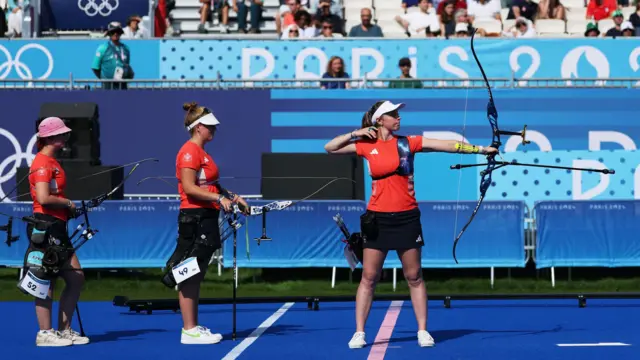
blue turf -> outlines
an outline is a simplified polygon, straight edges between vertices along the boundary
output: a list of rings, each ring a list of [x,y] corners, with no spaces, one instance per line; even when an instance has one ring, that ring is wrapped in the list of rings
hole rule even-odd
[[[586,308],[578,308],[576,300],[520,301],[452,301],[452,309],[445,309],[440,301],[430,301],[429,306],[429,329],[437,344],[435,348],[418,348],[416,340],[416,322],[410,302],[405,300],[384,359],[430,358],[437,359],[569,359],[637,359],[640,332],[636,328],[640,315],[640,300],[588,300]],[[137,314],[107,302],[83,302],[80,306],[85,330],[92,340],[91,345],[61,348],[37,348],[34,344],[37,325],[32,302],[4,302],[1,306],[5,322],[0,332],[6,354],[19,354],[23,359],[52,354],[88,360],[117,359],[220,359],[284,304],[256,304],[238,305],[237,321],[238,341],[231,341],[231,305],[201,306],[200,322],[214,331],[221,332],[225,338],[221,344],[206,346],[187,346],[179,344],[181,321],[180,313],[157,311],[153,315]],[[320,303],[320,311],[309,311],[306,303],[297,303],[292,307],[241,355],[238,359],[367,359],[372,348],[349,350],[347,344],[354,331],[354,303]],[[390,302],[380,301],[373,304],[366,330],[368,344],[373,342]],[[589,343],[593,342],[620,342],[633,344],[627,347],[600,347],[560,348],[557,343]]]

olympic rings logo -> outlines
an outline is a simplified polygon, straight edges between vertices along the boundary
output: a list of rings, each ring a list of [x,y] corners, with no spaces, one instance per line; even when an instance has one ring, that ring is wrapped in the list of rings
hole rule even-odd
[[[0,79],[6,79],[11,72],[12,68],[15,68],[16,72],[21,79],[33,79],[33,74],[30,68],[25,63],[21,62],[21,57],[24,53],[26,51],[30,49],[36,49],[41,51],[46,56],[48,63],[47,69],[43,75],[37,78],[40,79],[47,79],[51,74],[54,67],[54,59],[48,49],[41,45],[36,43],[31,43],[20,48],[17,52],[14,59],[8,49],[1,45],[0,46],[0,51],[8,60],[0,65]]]
[[[16,175],[18,167],[22,164],[23,160],[28,164],[26,165],[30,167],[35,157],[34,149],[37,139],[37,135],[33,135],[28,144],[25,152],[22,152],[21,145],[15,136],[10,132],[0,127],[0,134],[8,139],[14,149],[14,154],[9,156],[0,163],[0,199],[5,198],[6,195],[2,186],[6,182],[11,179]],[[12,163],[13,165],[9,171],[5,173],[5,171]],[[2,200],[5,202],[11,202],[10,198]]]
[[[78,0],[78,6],[80,10],[85,12],[86,15],[92,17],[98,14],[102,15],[104,17],[110,16],[119,6],[119,0],[84,0]],[[98,5],[98,1],[101,3]]]

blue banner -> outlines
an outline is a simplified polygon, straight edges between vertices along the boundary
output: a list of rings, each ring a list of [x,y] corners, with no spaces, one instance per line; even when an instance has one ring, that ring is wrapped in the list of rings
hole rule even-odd
[[[434,79],[481,79],[481,74],[471,52],[469,41],[465,39],[435,40],[361,40],[301,41],[187,40],[154,40],[123,40],[131,49],[131,56],[137,79],[170,79],[215,80],[219,75],[224,79],[313,79],[321,77],[331,56],[341,56],[345,62],[345,69],[352,78],[386,79],[399,77],[398,60],[406,56],[413,62],[412,75],[417,78]],[[533,39],[529,40],[477,39],[475,45],[476,52],[489,78],[542,79],[546,78],[587,79],[637,78],[640,52],[635,41],[620,39],[586,39]],[[105,40],[0,40],[0,57],[6,57],[7,67],[0,70],[0,79],[67,79],[71,76],[78,79],[94,79],[89,66],[98,45]],[[138,8],[142,6],[140,0],[128,2],[109,0],[110,6],[100,6],[109,16],[88,16],[75,1],[49,0],[68,4],[51,10],[52,21],[71,27],[84,28],[106,27],[111,19],[124,23],[130,14],[141,13]],[[95,2],[79,1],[84,7],[92,9]]]
[[[329,41],[281,41],[209,40],[165,40],[160,44],[161,62],[160,75],[167,79],[211,79],[218,71],[224,79],[300,79],[319,78],[326,70],[326,65],[331,56],[339,56],[344,60],[346,72],[353,78],[362,78],[366,74],[368,79],[385,78],[396,78],[401,74],[397,63],[401,57],[408,57],[412,62],[413,76],[419,78],[456,79],[483,78],[473,57],[468,39],[430,40],[361,40],[346,39]],[[613,39],[573,39],[521,39],[515,40],[495,39],[476,39],[473,46],[489,78],[515,78],[530,79],[553,78],[638,78],[640,50],[635,40]]]
[[[124,27],[128,18],[133,15],[137,15],[141,17],[148,15],[149,11],[149,0],[42,0],[40,19],[42,29],[55,29],[65,31],[74,30],[78,31],[95,30],[106,30],[109,23],[113,21],[118,21]]]
[[[349,267],[343,253],[345,244],[341,241],[344,237],[332,218],[336,214],[341,214],[350,232],[359,232],[359,217],[366,209],[363,201],[304,201],[283,210],[268,213],[266,235],[272,239],[257,245],[255,239],[263,235],[260,216],[251,217],[238,232],[237,263],[239,267],[277,268],[294,267]],[[460,264],[456,265],[452,256],[453,240],[468,218],[476,202],[425,202],[419,204],[424,238],[423,264],[425,268],[523,267],[525,258],[524,245],[524,203],[502,201],[485,203],[459,243],[457,253]],[[81,265],[86,268],[125,268],[148,267],[163,268],[175,247],[177,232],[178,201],[128,201],[105,201],[89,214],[91,225],[99,232],[78,251]],[[14,233],[21,238],[10,247],[0,245],[0,265],[17,267],[22,265],[28,243],[25,224],[15,218]],[[32,213],[32,204],[0,204],[0,212],[20,217]],[[223,244],[223,266],[232,267],[233,238],[229,237]],[[395,251],[388,253],[384,268],[402,268]],[[84,219],[76,219],[69,222],[70,234]],[[263,205],[266,201],[249,201],[250,205]]]
[[[640,262],[640,243],[635,238],[640,231],[640,203],[636,201],[569,202],[555,201],[546,201],[536,204],[534,211],[537,227],[536,264],[537,268],[558,267],[582,267],[586,266],[611,267],[624,267],[637,266]]]
[[[97,79],[90,67],[100,45],[108,40],[106,38],[99,40],[0,40],[0,80],[35,79],[68,80],[72,77],[79,79]],[[134,41],[123,40],[130,48],[130,61],[136,75],[136,79],[157,79],[159,75],[159,49],[158,42],[134,40]],[[19,85],[24,87],[25,83]]]

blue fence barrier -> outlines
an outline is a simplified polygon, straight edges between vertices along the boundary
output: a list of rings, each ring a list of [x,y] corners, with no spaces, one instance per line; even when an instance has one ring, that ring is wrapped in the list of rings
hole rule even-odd
[[[537,226],[536,266],[540,268],[557,267],[613,267],[640,266],[640,243],[636,239],[640,231],[640,201],[629,200],[625,201],[577,202],[547,201],[536,203],[534,210]]]
[[[262,234],[260,217],[250,217],[249,224],[238,232],[238,267],[275,267],[348,267],[343,252],[342,235],[332,218],[337,212],[342,215],[350,231],[359,231],[359,215],[365,211],[365,203],[360,201],[305,201],[281,211],[268,213],[267,235],[273,239],[258,246],[254,239]],[[424,245],[423,267],[430,268],[523,267],[525,263],[523,218],[525,210],[523,202],[494,202],[484,204],[458,246],[459,265],[455,265],[452,255],[452,240],[467,221],[476,202],[460,202],[458,208],[453,202],[426,202],[421,204]],[[112,268],[163,267],[174,249],[177,231],[177,201],[107,201],[90,213],[91,224],[100,232],[77,252],[84,268]],[[16,221],[14,232],[22,238],[10,247],[0,246],[0,264],[7,266],[21,266],[27,244],[25,224]],[[31,213],[30,204],[0,204],[0,212],[22,216]],[[232,266],[232,245],[230,237],[225,243],[223,256],[225,268]],[[386,268],[402,267],[395,253],[391,252],[385,264]],[[70,222],[70,230],[81,222],[77,219]],[[252,205],[263,205],[266,201],[250,201]],[[249,249],[250,259],[246,256]]]
[[[345,68],[351,78],[395,78],[399,76],[398,61],[401,57],[408,57],[413,63],[412,69],[414,77],[429,79],[452,79],[481,78],[480,72],[473,58],[468,39],[430,40],[408,40],[378,39],[374,40],[350,39],[324,41],[178,40],[123,40],[130,48],[133,61],[144,58],[149,61],[134,64],[137,79],[193,79],[214,80],[219,75],[225,79],[269,79],[320,78],[325,71],[328,60],[333,56],[344,58]],[[582,79],[636,78],[639,67],[637,44],[634,39],[575,39],[477,39],[474,45],[477,54],[490,78],[550,79],[548,78]],[[43,28],[105,28],[110,21],[117,20],[124,24],[129,15],[146,13],[145,0],[103,1],[101,6],[95,6],[96,2],[49,0],[52,6],[43,8]],[[21,49],[30,44],[40,44],[51,51],[54,70],[43,79],[67,79],[71,73],[76,78],[94,78],[86,73],[97,46],[105,40],[80,40],[89,44],[85,49],[77,47],[78,40],[23,40],[0,40],[0,47]],[[41,77],[45,72],[35,72],[34,68],[48,66],[42,58],[33,59],[23,57],[21,64]],[[101,14],[90,16],[96,7],[103,9]],[[19,78],[13,70],[11,74],[0,78]],[[53,47],[70,50],[53,52]],[[16,56],[15,49],[8,52]]]

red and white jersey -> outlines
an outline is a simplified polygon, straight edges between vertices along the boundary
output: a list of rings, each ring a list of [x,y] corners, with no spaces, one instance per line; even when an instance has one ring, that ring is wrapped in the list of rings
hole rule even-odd
[[[53,209],[43,207],[37,200],[36,191],[35,187],[36,183],[45,182],[49,184],[49,191],[50,195],[61,198],[66,198],[64,191],[66,187],[66,175],[63,169],[55,158],[45,155],[41,153],[37,153],[31,165],[29,178],[30,188],[30,192],[33,202],[33,212],[38,213],[47,214],[67,222],[69,215],[68,210],[63,208]]]
[[[219,204],[208,201],[203,201],[191,198],[186,195],[182,184],[181,169],[186,168],[194,169],[196,172],[196,184],[207,191],[215,193],[221,193],[218,185],[213,183],[219,180],[219,171],[217,166],[210,155],[201,147],[189,140],[182,146],[177,155],[176,162],[176,176],[179,181],[178,190],[180,197],[180,209],[195,208],[214,208],[219,209]]]

